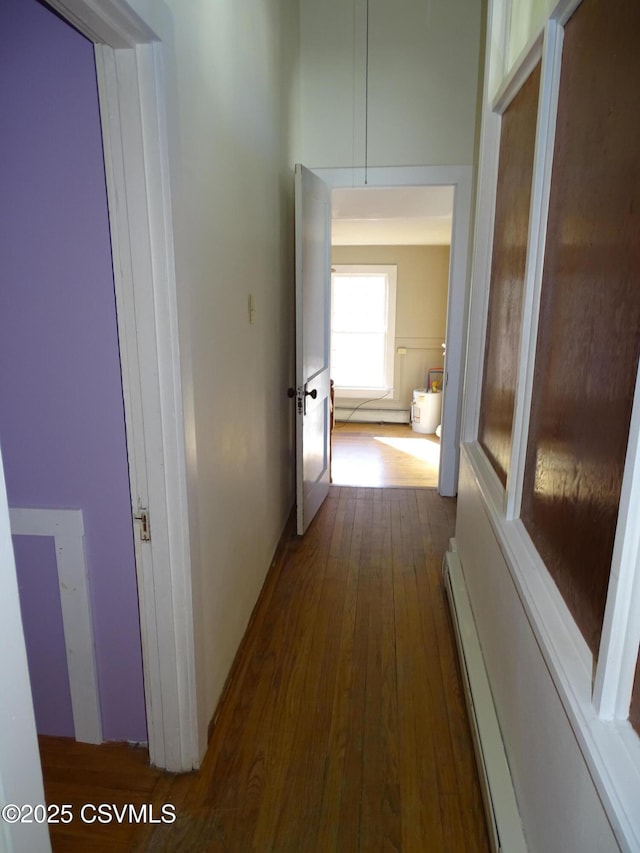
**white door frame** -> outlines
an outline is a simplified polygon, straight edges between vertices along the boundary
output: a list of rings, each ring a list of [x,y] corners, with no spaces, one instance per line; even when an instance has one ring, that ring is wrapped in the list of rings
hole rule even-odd
[[[454,202],[449,271],[446,332],[446,373],[443,396],[441,449],[438,490],[443,496],[454,496],[457,492],[459,466],[464,367],[466,354],[467,314],[469,299],[468,271],[471,210],[472,166],[400,166],[396,167],[368,167],[366,186],[377,187],[422,186],[454,186]],[[332,188],[365,186],[365,168],[317,168],[312,170]]]
[[[136,559],[150,763],[172,771],[189,771],[198,765],[205,746],[198,741],[194,636],[185,445],[169,167],[162,41],[125,0],[49,0],[51,6],[95,44],[112,245],[133,514],[143,507],[150,511],[151,542],[142,542],[136,529]]]

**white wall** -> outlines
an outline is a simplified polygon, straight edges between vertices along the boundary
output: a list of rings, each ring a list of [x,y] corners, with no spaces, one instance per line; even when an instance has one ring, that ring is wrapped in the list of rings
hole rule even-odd
[[[481,4],[459,0],[382,0],[369,6],[368,166],[472,164],[480,44]],[[323,0],[301,0],[302,88],[302,158],[310,167],[347,167],[364,165],[365,132],[366,0]]]
[[[348,409],[357,406],[361,409],[384,409],[404,412],[408,418],[413,389],[425,386],[427,369],[442,365],[442,344],[445,340],[449,268],[449,246],[333,246],[332,251],[332,264],[397,264],[395,343],[394,350],[400,347],[408,349],[406,355],[395,354],[394,386],[395,394],[393,399],[376,401],[362,405],[362,398],[354,400],[337,394],[337,407]],[[355,412],[354,420],[359,420]]]
[[[187,445],[200,749],[206,747],[206,732],[293,503],[293,407],[285,392],[293,382],[293,172],[299,129],[298,67],[299,25],[296,0],[222,0],[203,2],[133,0],[133,4],[163,40],[167,83],[167,106]],[[256,323],[249,325],[248,294],[255,296]]]

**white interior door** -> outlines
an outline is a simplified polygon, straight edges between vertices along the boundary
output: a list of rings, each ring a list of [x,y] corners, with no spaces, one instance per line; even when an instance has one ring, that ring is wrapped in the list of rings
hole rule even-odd
[[[305,532],[328,493],[330,480],[330,267],[331,192],[328,186],[306,168],[297,163],[295,175],[296,237],[296,365],[297,531],[300,536]]]

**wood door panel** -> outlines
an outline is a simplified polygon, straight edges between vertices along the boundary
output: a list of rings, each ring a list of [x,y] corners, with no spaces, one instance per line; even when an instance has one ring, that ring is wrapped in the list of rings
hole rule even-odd
[[[479,430],[479,441],[504,485],[506,485],[510,453],[521,328],[521,318],[528,235],[540,74],[539,62],[504,114],[502,120],[490,291]]]
[[[640,125],[635,82],[640,79],[640,53],[637,48],[637,34],[640,30],[640,5],[626,0],[584,0],[566,26],[544,267],[531,418],[522,509],[523,520],[593,653],[597,654],[603,620],[640,345]]]

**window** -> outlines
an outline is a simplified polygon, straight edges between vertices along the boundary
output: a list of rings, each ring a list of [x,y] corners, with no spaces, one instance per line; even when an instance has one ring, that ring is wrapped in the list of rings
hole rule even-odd
[[[386,391],[388,395],[393,393],[395,326],[396,266],[366,265],[335,265],[333,269],[331,285],[331,374],[336,390],[346,396],[357,396]]]

